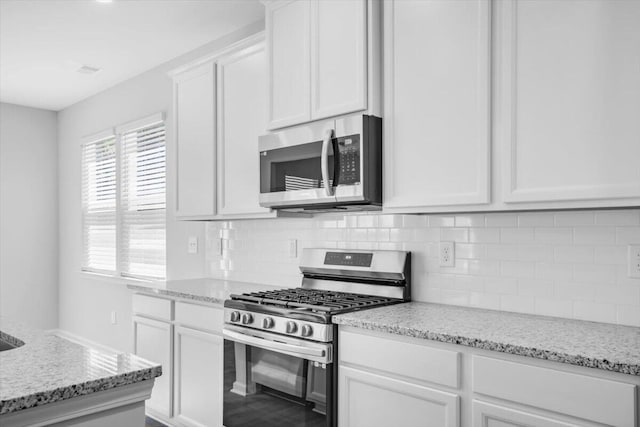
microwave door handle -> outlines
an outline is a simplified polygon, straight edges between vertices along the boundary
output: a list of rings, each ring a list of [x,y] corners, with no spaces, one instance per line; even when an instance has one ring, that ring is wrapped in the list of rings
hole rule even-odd
[[[329,146],[331,142],[334,133],[333,129],[328,129],[325,134],[322,145],[321,162],[321,168],[322,178],[326,195],[329,197],[333,195],[333,189],[329,180],[328,153]]]
[[[299,355],[317,357],[321,358],[326,356],[326,352],[324,349],[316,348],[312,348],[290,344],[273,341],[225,329],[223,329],[223,336],[235,342],[243,344],[251,345],[274,351],[284,351]]]

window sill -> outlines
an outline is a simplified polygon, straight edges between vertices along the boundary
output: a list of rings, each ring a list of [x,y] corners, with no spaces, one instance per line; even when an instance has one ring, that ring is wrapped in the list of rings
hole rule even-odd
[[[119,285],[125,286],[129,284],[148,285],[152,285],[156,286],[164,284],[166,280],[161,280],[145,279],[135,278],[116,276],[94,272],[90,271],[82,270],[79,272],[81,277],[92,280]]]

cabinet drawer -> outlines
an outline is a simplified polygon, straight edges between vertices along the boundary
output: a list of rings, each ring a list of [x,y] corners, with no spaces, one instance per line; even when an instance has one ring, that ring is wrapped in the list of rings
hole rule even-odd
[[[171,306],[172,302],[171,300],[138,294],[134,294],[132,303],[133,309],[133,313],[169,321],[172,321],[172,315]]]
[[[459,388],[459,365],[460,353],[456,352],[429,347],[420,343],[407,342],[345,331],[340,331],[339,352],[341,362],[367,367],[415,379],[456,388]]]
[[[181,302],[176,302],[175,317],[176,322],[186,326],[189,326],[198,329],[211,331],[217,333],[221,333],[223,324],[223,310],[220,308],[196,304]]]
[[[636,391],[634,385],[527,365],[479,356],[473,356],[473,388],[474,392],[577,417],[609,425],[622,426],[635,426],[635,405]]]

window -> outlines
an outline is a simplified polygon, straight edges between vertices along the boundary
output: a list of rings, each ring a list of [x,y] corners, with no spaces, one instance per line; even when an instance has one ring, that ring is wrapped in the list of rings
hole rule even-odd
[[[116,276],[149,279],[161,279],[165,278],[166,238],[166,162],[165,129],[161,114],[156,116],[118,127],[115,132],[102,134],[88,139],[83,146],[82,168],[83,172],[83,270]]]

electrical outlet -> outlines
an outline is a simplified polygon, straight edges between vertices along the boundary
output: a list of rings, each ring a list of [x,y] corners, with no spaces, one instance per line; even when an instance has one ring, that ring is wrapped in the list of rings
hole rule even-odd
[[[297,256],[297,240],[295,239],[289,239],[288,242],[288,253],[290,258],[296,258]]]
[[[439,265],[442,267],[453,267],[455,264],[455,246],[454,242],[440,242],[439,247]]]
[[[198,238],[194,236],[192,236],[188,238],[188,253],[191,254],[197,254],[198,252]]]
[[[628,265],[629,267],[628,276],[632,278],[640,278],[640,244],[636,245],[628,245]]]
[[[115,311],[111,311],[110,317],[110,321],[112,325],[116,325],[117,323],[117,312]]]

